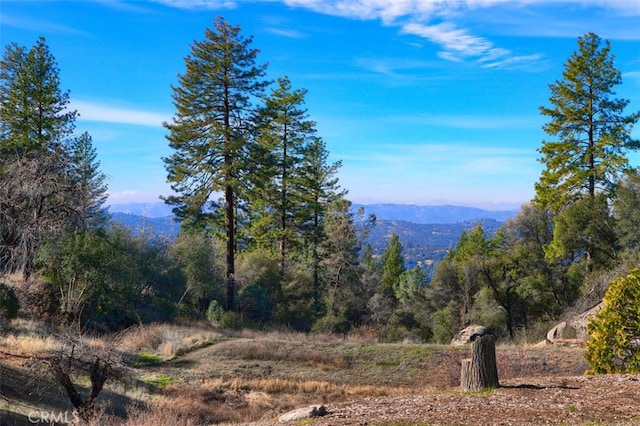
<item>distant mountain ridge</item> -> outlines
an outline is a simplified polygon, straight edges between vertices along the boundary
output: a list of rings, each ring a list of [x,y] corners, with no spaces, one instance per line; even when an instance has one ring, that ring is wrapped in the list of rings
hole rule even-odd
[[[173,216],[155,217],[151,217],[122,212],[114,211],[110,212],[112,221],[121,223],[128,228],[136,235],[147,233],[164,237],[174,238],[178,235],[180,228],[180,223],[176,222]]]
[[[388,204],[377,204],[367,205],[355,204],[352,208],[356,211],[363,206],[366,214],[374,213],[378,222],[371,230],[366,242],[371,245],[374,255],[382,255],[392,234],[399,236],[404,249],[405,265],[410,268],[418,264],[430,270],[445,257],[448,252],[456,246],[461,234],[474,228],[478,223],[482,223],[483,228],[488,235],[493,235],[506,219],[516,216],[519,211],[513,210],[494,211],[462,206],[427,206]],[[109,206],[113,220],[122,223],[136,234],[148,233],[164,237],[174,238],[178,235],[180,224],[174,220],[170,207],[162,203],[128,203]]]
[[[496,211],[464,206],[444,205],[413,205],[384,203],[382,204],[353,204],[353,208],[356,210],[363,206],[366,214],[374,213],[379,220],[402,221],[420,224],[452,224],[463,222],[486,219],[491,219],[502,222],[517,215],[519,210],[500,210]]]
[[[122,213],[150,218],[158,218],[172,216],[172,207],[161,201],[156,201],[152,202],[140,202],[118,203],[111,204],[109,207],[110,213]]]
[[[404,221],[419,224],[452,224],[462,222],[485,219],[491,219],[502,222],[518,214],[518,210],[487,210],[474,207],[447,205],[421,205],[382,203],[378,204],[353,204],[352,208],[355,212],[362,206],[367,214],[374,213],[379,220]],[[112,213],[118,212],[150,218],[159,218],[172,216],[172,207],[162,202],[133,202],[129,203],[112,204],[109,208]]]

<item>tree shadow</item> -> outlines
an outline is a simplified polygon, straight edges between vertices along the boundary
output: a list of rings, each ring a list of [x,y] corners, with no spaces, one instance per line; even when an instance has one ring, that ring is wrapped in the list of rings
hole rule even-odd
[[[561,384],[559,385],[543,386],[528,384],[519,384],[517,385],[500,385],[500,388],[511,389],[530,389],[534,390],[555,389],[579,390],[581,388]]]

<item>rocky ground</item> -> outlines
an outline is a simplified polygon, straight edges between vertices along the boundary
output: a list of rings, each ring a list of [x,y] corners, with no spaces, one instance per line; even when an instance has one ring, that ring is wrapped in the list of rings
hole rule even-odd
[[[640,377],[633,375],[602,375],[598,376],[573,376],[504,381],[497,390],[477,393],[462,393],[455,390],[393,397],[372,398],[326,405],[327,412],[325,416],[306,421],[314,426],[357,425],[561,425],[640,425]],[[271,425],[280,424],[275,413],[271,413],[262,420],[251,425]]]

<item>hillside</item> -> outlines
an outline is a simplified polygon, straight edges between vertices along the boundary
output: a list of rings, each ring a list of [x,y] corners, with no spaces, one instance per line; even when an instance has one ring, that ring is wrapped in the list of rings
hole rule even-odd
[[[470,207],[452,206],[422,206],[387,204],[357,205],[353,208],[364,207],[366,214],[373,213],[377,216],[376,225],[371,231],[365,243],[370,244],[375,255],[382,255],[393,232],[399,236],[404,249],[404,255],[407,268],[411,268],[418,264],[428,269],[439,262],[457,243],[462,232],[472,230],[478,223],[482,223],[485,232],[491,236],[502,225],[507,218],[515,216],[516,211],[490,211]],[[134,233],[149,232],[162,236],[175,237],[179,231],[179,225],[161,206],[131,203],[129,204],[112,207],[112,219],[130,228]],[[165,216],[155,216],[151,214],[165,214]],[[119,208],[127,211],[125,212],[114,210]]]
[[[407,343],[399,344],[382,344],[365,335],[348,337],[281,333],[233,332],[208,326],[184,326],[155,324],[133,328],[117,335],[116,355],[126,363],[120,366],[121,375],[108,382],[99,399],[105,411],[99,411],[93,424],[122,426],[216,424],[277,425],[281,413],[311,404],[325,404],[327,416],[291,424],[334,425],[482,424],[501,425],[533,425],[636,424],[640,417],[640,396],[637,377],[630,375],[585,376],[584,348],[498,345],[496,354],[501,387],[483,392],[459,392],[460,360],[469,356],[470,348]],[[30,419],[49,413],[65,413],[70,403],[44,370],[34,370],[32,365],[55,351],[59,343],[54,335],[34,335],[21,330],[15,322],[8,336],[0,338],[1,378],[0,425],[30,425]],[[106,347],[109,340],[99,341],[94,339],[87,342],[91,347]],[[87,387],[81,386],[82,395],[86,395]]]
[[[449,251],[455,247],[462,233],[471,230],[481,222],[483,228],[488,235],[493,235],[497,229],[501,227],[504,223],[491,219],[473,220],[455,223],[429,224],[421,224],[395,220],[379,220],[367,239],[367,243],[371,245],[374,254],[379,255],[383,253],[392,234],[398,235],[402,244],[406,267],[411,268],[417,264],[428,269],[443,259]]]
[[[137,235],[143,233],[150,233],[154,235],[163,236],[174,238],[178,235],[179,232],[180,224],[174,220],[174,216],[150,217],[136,214],[121,212],[111,212],[112,221],[118,222],[131,229],[133,233]]]

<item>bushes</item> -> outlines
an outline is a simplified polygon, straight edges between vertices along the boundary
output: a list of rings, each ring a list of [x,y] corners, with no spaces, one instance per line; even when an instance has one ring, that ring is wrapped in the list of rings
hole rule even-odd
[[[640,269],[634,269],[626,276],[613,281],[606,293],[603,301],[604,307],[588,324],[590,337],[587,343],[585,356],[594,373],[640,373]]]

